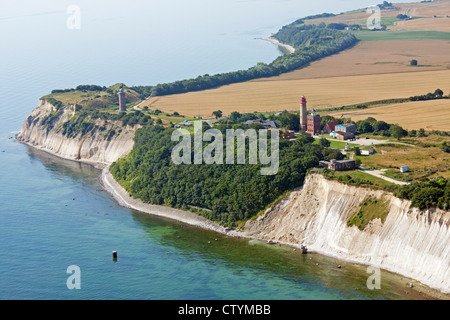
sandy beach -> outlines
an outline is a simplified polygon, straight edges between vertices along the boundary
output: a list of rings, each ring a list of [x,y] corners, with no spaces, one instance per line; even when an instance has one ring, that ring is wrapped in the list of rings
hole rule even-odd
[[[285,44],[284,44],[280,42],[276,39],[271,37],[267,38],[261,38],[262,40],[267,41],[284,48],[291,54],[295,52],[295,48],[289,45]]]
[[[109,170],[109,166],[107,166],[102,169],[101,179],[105,188],[116,200],[122,206],[149,214],[163,217],[179,221],[191,225],[210,230],[230,236],[244,237],[244,235],[238,232],[230,230],[216,223],[198,215],[193,212],[181,210],[163,206],[147,204],[137,199],[132,198],[129,194],[113,177]]]

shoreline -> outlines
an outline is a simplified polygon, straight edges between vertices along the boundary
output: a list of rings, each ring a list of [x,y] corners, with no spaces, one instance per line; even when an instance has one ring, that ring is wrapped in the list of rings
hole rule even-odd
[[[128,193],[113,177],[109,170],[109,164],[102,169],[101,176],[101,181],[106,190],[119,204],[119,205],[151,215],[163,217],[216,232],[226,235],[236,237],[244,237],[246,236],[236,231],[232,231],[193,212],[158,205],[154,205],[142,202],[141,200],[132,198]]]
[[[291,46],[280,42],[277,39],[270,37],[266,38],[259,38],[262,40],[267,41],[280,47],[284,48],[290,54],[295,53],[296,49],[295,48]]]
[[[275,245],[282,245],[293,249],[300,250],[302,244],[296,244],[279,241],[269,241],[226,228],[193,212],[157,205],[147,204],[138,199],[131,198],[129,194],[113,177],[109,170],[110,164],[108,163],[98,162],[81,159],[71,159],[60,155],[45,148],[22,141],[18,141],[39,151],[41,151],[61,159],[91,165],[101,171],[99,179],[102,185],[109,194],[117,201],[120,206],[147,214],[166,218],[193,226],[208,230],[231,237],[266,242]],[[414,282],[415,285],[413,290],[419,293],[425,294],[425,298],[448,300],[450,296],[446,293],[422,283],[420,281],[398,273],[394,270],[380,266],[376,266],[381,269],[387,271],[400,277],[402,282],[408,280],[405,284]],[[339,256],[338,254],[325,252],[313,246],[307,251],[311,254],[317,254],[329,257],[344,262],[366,266],[366,264],[352,258]]]

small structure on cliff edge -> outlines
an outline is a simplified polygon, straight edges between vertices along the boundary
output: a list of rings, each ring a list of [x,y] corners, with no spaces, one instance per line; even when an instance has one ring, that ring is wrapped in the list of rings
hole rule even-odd
[[[118,94],[119,96],[119,105],[120,111],[126,111],[126,102],[125,93],[123,88],[122,86],[119,90]]]
[[[319,163],[319,167],[323,168],[327,168],[330,170],[336,171],[355,170],[356,166],[356,162],[352,159],[340,160],[332,159],[334,160],[326,161],[320,161]]]

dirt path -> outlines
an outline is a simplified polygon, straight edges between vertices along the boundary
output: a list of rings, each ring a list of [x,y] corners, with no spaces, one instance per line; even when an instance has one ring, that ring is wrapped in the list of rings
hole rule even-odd
[[[409,185],[410,183],[398,181],[391,178],[387,177],[383,175],[384,171],[380,170],[371,170],[359,168],[359,170],[365,173],[382,179],[391,183],[393,183],[399,185]]]

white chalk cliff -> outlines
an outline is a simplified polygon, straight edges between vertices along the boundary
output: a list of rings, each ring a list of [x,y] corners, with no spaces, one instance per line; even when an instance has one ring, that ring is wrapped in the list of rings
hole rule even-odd
[[[346,185],[326,179],[318,174],[311,174],[306,179],[303,189],[293,192],[255,219],[247,222],[242,231],[248,236],[289,245],[306,244],[308,248],[319,253],[388,270],[417,280],[431,287],[446,293],[450,293],[450,212],[434,209],[424,212],[412,207],[410,201],[397,198],[387,192]],[[379,218],[371,221],[362,231],[355,226],[349,227],[346,222],[358,211],[360,204],[369,196],[389,200],[389,213],[383,224]]]
[[[110,123],[106,124],[106,130],[102,132],[97,131],[93,134],[89,133],[82,137],[79,135],[75,137],[69,138],[62,134],[62,125],[74,116],[74,106],[67,106],[58,110],[51,104],[44,100],[40,100],[38,107],[34,109],[30,115],[24,122],[20,134],[16,137],[19,141],[66,159],[81,160],[85,162],[110,164],[129,153],[132,149],[134,144],[134,134],[137,127],[122,127],[118,124]],[[59,119],[55,122],[50,130],[41,124],[41,121],[50,114],[58,114]],[[111,128],[116,129],[117,133],[110,140],[106,139],[105,134]],[[105,120],[97,120],[100,124]]]

